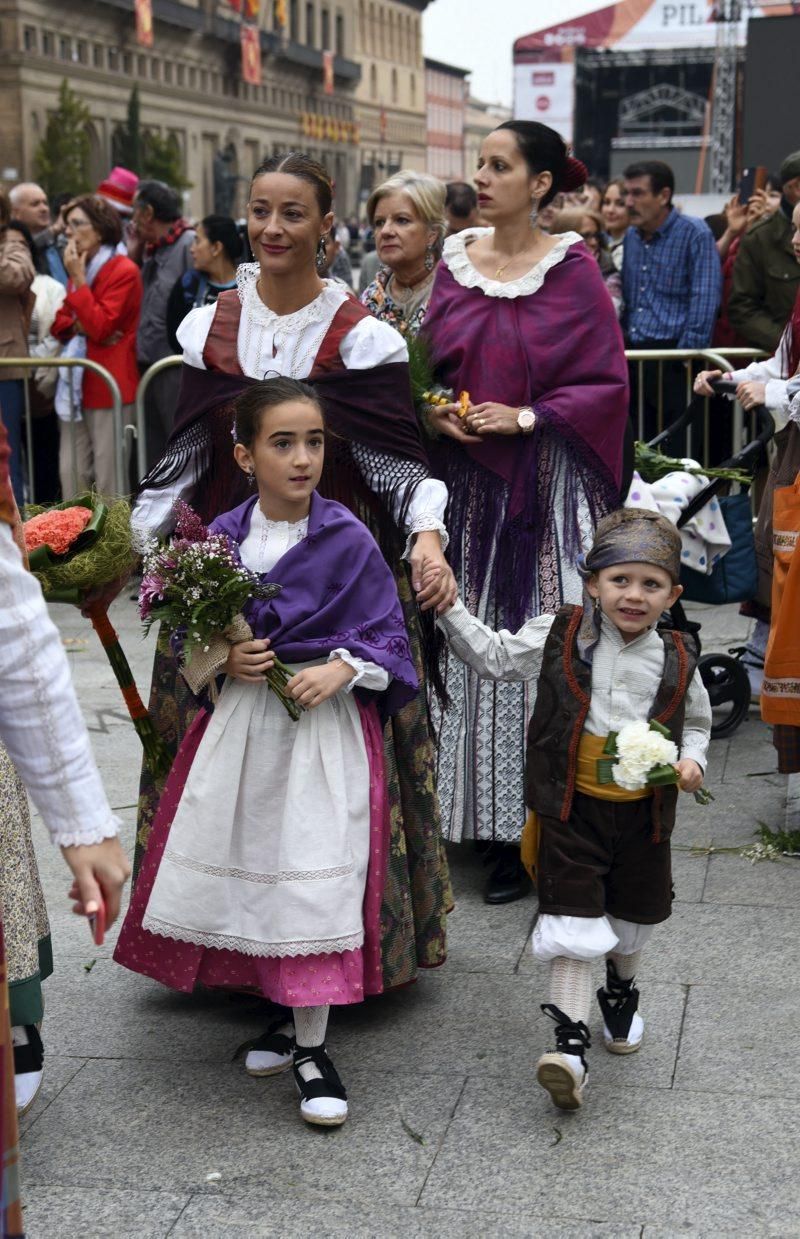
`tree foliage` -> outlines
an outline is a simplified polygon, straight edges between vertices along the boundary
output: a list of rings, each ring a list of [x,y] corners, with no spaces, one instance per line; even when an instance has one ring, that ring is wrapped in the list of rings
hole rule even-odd
[[[48,118],[45,133],[39,144],[34,159],[35,176],[47,194],[68,193],[74,196],[89,191],[91,187],[89,162],[90,144],[87,127],[90,122],[89,108],[70,87],[65,78],[60,85],[57,110]]]
[[[129,169],[144,179],[153,179],[162,181],[179,191],[191,187],[191,183],[185,178],[179,143],[173,134],[165,138],[154,132],[142,130],[138,86],[134,86],[129,97],[126,122],[117,126],[112,137],[113,162]]]

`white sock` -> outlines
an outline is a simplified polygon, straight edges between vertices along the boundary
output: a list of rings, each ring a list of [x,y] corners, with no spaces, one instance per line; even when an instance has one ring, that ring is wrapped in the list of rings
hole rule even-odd
[[[329,1005],[314,1007],[293,1008],[294,1025],[297,1044],[304,1049],[308,1049],[324,1045],[329,1013]],[[322,1078],[322,1074],[313,1063],[306,1063],[298,1069],[301,1076],[305,1081]]]
[[[606,957],[614,963],[618,975],[621,980],[632,980],[635,976],[639,969],[641,955],[641,951],[637,951],[633,953],[625,955],[612,952]]]
[[[588,1024],[591,1005],[592,990],[591,966],[589,962],[559,956],[552,960],[551,968],[549,1002],[557,1007],[575,1023],[581,1022]]]

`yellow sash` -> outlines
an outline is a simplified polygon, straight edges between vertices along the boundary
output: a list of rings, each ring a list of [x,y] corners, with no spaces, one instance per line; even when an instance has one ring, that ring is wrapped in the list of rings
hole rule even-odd
[[[597,762],[602,756],[607,737],[598,737],[584,732],[580,738],[577,756],[576,777],[576,791],[595,798],[619,803],[637,801],[652,796],[653,788],[645,788],[634,791],[628,791],[613,783],[600,785],[597,780]],[[536,813],[531,809],[524,827],[521,842],[521,861],[535,882],[540,832],[540,825]]]

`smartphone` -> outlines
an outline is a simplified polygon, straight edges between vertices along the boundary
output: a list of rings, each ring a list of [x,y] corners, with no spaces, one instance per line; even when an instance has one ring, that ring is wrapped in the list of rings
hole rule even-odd
[[[744,169],[738,186],[738,196],[741,204],[746,204],[756,191],[765,189],[768,173],[767,167],[757,166]]]
[[[104,942],[105,931],[106,927],[106,913],[104,901],[101,898],[97,912],[88,915],[88,920],[90,929],[95,945],[102,946]]]

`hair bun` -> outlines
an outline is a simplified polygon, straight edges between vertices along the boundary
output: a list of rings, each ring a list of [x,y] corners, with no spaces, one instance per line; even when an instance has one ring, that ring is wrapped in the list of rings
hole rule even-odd
[[[572,156],[567,156],[564,172],[561,179],[559,187],[564,192],[574,191],[586,184],[589,174],[586,165],[581,161]]]

